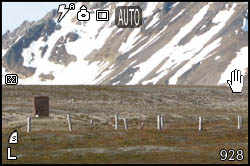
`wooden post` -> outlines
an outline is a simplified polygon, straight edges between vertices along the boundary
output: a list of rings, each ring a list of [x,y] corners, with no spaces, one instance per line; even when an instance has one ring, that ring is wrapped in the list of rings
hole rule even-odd
[[[67,114],[68,123],[69,127],[69,130],[71,133],[72,129],[71,118],[70,114]]]
[[[28,115],[27,120],[27,132],[29,133],[31,130],[31,119]]]
[[[203,130],[202,129],[202,117],[200,115],[199,120],[199,131]]]
[[[158,115],[157,118],[157,126],[158,130],[161,130],[160,121],[160,115]]]
[[[115,117],[115,130],[118,130],[118,114],[116,114]]]
[[[161,116],[160,119],[161,124],[160,122],[161,125],[161,129],[165,128],[164,127],[164,117]]]
[[[140,125],[139,124],[139,129],[142,130],[144,126],[144,123],[142,121]]]
[[[238,116],[238,129],[241,129],[242,127],[242,118],[239,114]]]
[[[124,127],[126,131],[128,129],[127,122],[126,118],[122,119],[124,120]]]

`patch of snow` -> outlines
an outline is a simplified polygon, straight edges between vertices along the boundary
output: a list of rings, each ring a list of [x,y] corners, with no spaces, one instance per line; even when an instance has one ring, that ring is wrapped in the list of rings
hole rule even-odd
[[[182,11],[181,11],[174,17],[170,20],[170,24],[172,22],[182,14],[185,10],[184,8]]]
[[[28,48],[23,49],[22,54],[22,55],[24,59],[23,66],[30,67],[37,67],[37,66],[40,62],[41,58],[39,49],[40,47],[43,43],[42,38],[40,38],[36,41],[33,41]],[[34,55],[36,56],[32,57],[32,53],[36,54]],[[34,59],[34,61],[31,60]]]
[[[172,8],[178,5],[180,2],[177,2],[173,4],[171,8]]]
[[[241,28],[242,28],[243,31],[248,32],[248,19],[244,18],[243,20],[243,24]]]
[[[111,7],[110,3],[111,5],[111,2],[107,2],[104,6],[103,9],[105,9],[110,8],[108,9],[110,12]]]
[[[231,6],[230,10],[223,10],[218,13],[213,19],[212,22],[216,24],[222,22],[222,21],[225,22],[224,20],[225,16],[226,18],[231,17],[232,13],[234,13],[234,10],[237,5],[237,3],[233,3],[232,8]]]
[[[220,79],[216,85],[227,84],[227,80],[230,80],[231,78],[231,72],[236,69],[240,70],[242,75],[245,76],[248,66],[248,46],[241,48],[239,52],[238,51],[236,56],[227,67],[223,73],[221,75]]]
[[[147,3],[147,7],[146,8],[142,13],[142,17],[144,18],[149,16],[153,14],[154,10],[155,10],[157,5],[158,5],[159,2],[149,2],[151,3]]]
[[[166,25],[159,33],[155,35],[147,42],[138,49],[137,50],[130,54],[128,58],[130,59],[131,58],[138,53],[144,49],[145,49],[149,46],[156,40],[160,37],[161,37],[161,33],[165,31],[166,30],[168,26]]]
[[[147,30],[148,29],[154,25],[158,20],[159,22],[159,13],[155,15],[154,15],[152,20],[151,21],[146,27],[145,29]]]
[[[207,27],[206,26],[206,25],[204,25],[199,29],[202,30]]]
[[[124,5],[128,2],[120,2],[116,4],[116,8],[119,6],[126,6]]]
[[[9,49],[2,49],[2,58],[8,50]]]
[[[116,81],[118,82],[115,82],[111,85],[116,85],[120,83],[120,81]]]
[[[220,56],[216,56],[215,59],[216,60],[220,59],[222,57]]]
[[[123,42],[119,49],[119,52],[123,53],[122,54],[130,50],[134,44],[138,39],[141,35],[137,35],[140,33],[140,28],[134,28],[134,29],[130,34],[128,38],[125,42]]]
[[[143,81],[142,84],[142,85],[153,84],[152,80],[145,80],[147,81]]]
[[[113,69],[114,68],[114,64],[113,63],[110,67],[109,65],[109,69]]]
[[[117,28],[119,29],[115,32],[118,33],[124,30],[124,28]]]

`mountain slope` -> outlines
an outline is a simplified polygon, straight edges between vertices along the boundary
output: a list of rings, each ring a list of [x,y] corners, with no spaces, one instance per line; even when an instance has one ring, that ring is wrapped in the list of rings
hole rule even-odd
[[[248,3],[239,2],[235,3],[221,2],[182,2],[178,3],[168,2],[103,2],[99,3],[88,2],[84,3],[76,3],[77,10],[84,4],[92,14],[89,22],[79,22],[76,18],[76,11],[70,11],[61,22],[57,24],[57,11],[53,10],[38,22],[25,22],[13,32],[5,33],[2,37],[2,82],[6,73],[17,73],[19,77],[19,84],[106,84],[110,85],[159,84],[204,85],[225,85],[231,74],[232,70],[236,68],[242,71],[245,86],[248,86]],[[117,28],[115,24],[115,7],[124,5],[128,6],[139,5],[143,11],[143,23],[140,28],[128,29]],[[109,22],[95,21],[95,12],[98,8],[109,10],[110,17]]]

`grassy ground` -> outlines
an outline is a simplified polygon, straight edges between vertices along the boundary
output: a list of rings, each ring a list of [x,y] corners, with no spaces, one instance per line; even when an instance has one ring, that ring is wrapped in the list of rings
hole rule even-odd
[[[232,94],[230,89],[226,87],[202,87],[168,86],[50,86],[3,86],[2,129],[2,153],[3,163],[248,163],[248,89],[243,89],[243,93],[239,94]],[[32,118],[32,133],[26,133],[26,117],[32,115],[32,96],[45,95],[50,96],[50,118]],[[233,150],[243,149],[245,158],[241,161],[236,161],[236,155],[233,157],[235,161],[220,161],[220,149]],[[128,119],[128,130],[124,130],[122,121],[118,121],[120,126],[119,131],[115,131],[113,126],[115,113],[119,113],[120,117]],[[16,146],[8,144],[8,136],[14,129],[18,129],[19,142]],[[160,114],[165,117],[165,129],[161,131],[156,130],[156,116]],[[69,112],[72,116],[73,131],[69,133],[66,116]],[[237,114],[243,116],[243,129],[237,131]],[[18,159],[14,161],[7,160],[7,147],[11,147],[11,155],[15,155]],[[204,120],[202,131],[198,131],[198,116],[202,116]],[[137,129],[141,122],[144,122],[145,126],[143,130]],[[89,120],[94,119],[94,126],[90,125]]]

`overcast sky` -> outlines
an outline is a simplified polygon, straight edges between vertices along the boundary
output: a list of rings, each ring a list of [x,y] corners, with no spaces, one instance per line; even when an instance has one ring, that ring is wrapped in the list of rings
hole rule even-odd
[[[11,32],[26,20],[31,21],[36,21],[40,19],[46,15],[46,13],[53,9],[57,9],[59,4],[69,4],[66,2],[2,2],[2,34],[4,33],[9,29]]]

